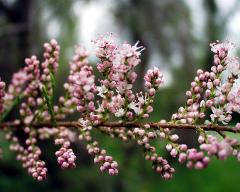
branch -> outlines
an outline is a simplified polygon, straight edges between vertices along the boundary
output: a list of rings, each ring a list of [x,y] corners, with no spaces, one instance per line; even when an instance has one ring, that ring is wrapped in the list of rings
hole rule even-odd
[[[145,123],[129,122],[123,123],[125,122],[107,122],[94,126],[95,127],[109,127],[114,128],[125,127],[131,129],[131,128],[140,127],[144,126],[145,124],[149,124],[151,128],[158,129],[162,128],[163,129],[169,128],[170,129],[181,129],[186,130],[190,129],[192,130],[196,130],[200,128],[206,131],[212,131],[221,132],[223,131],[235,133],[240,133],[240,130],[238,130],[232,127],[222,126],[209,124],[211,125],[201,125],[181,124],[161,123],[155,122]],[[63,126],[69,128],[74,128],[72,127],[79,128],[83,128],[83,125],[76,121],[61,121],[56,123],[56,125],[51,124],[50,122],[46,123],[41,123],[33,124],[32,126],[36,128],[47,127],[59,127]],[[0,124],[0,129],[2,129],[5,127],[15,128],[19,128],[26,125],[18,123],[12,122],[5,122]]]

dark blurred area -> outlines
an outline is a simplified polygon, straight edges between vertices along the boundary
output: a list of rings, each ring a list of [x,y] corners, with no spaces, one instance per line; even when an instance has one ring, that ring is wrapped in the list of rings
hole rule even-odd
[[[165,85],[157,95],[154,105],[155,110],[151,116],[151,120],[170,119],[172,113],[176,111],[185,102],[185,93],[198,68],[206,70],[210,68],[213,56],[210,52],[209,44],[211,41],[229,39],[239,45],[240,41],[240,1],[236,0],[136,0],[121,0],[117,1],[111,0],[0,0],[0,75],[4,81],[9,82],[12,74],[24,66],[24,59],[34,54],[42,58],[42,44],[52,38],[56,39],[61,46],[60,66],[58,74],[58,95],[62,94],[62,85],[68,76],[68,62],[72,55],[76,44],[86,45],[93,55],[94,50],[90,41],[100,34],[113,31],[121,40],[127,40],[133,43],[139,40],[141,45],[146,47],[142,57],[142,63],[137,68],[139,74],[136,89],[143,89],[143,76],[147,69],[154,66],[159,67],[165,75]],[[73,170],[62,170],[58,167],[54,153],[56,149],[52,140],[39,143],[43,151],[43,158],[47,163],[49,171],[48,180],[40,183],[32,179],[15,159],[15,154],[8,151],[8,143],[0,132],[0,145],[4,149],[3,158],[0,162],[0,191],[25,191],[65,191],[102,191],[107,192],[116,191],[145,192],[168,191],[194,191],[198,192],[217,191],[240,191],[238,184],[240,169],[239,163],[233,158],[223,162],[213,160],[208,169],[199,171],[189,170],[173,161],[177,171],[172,181],[163,181],[160,176],[153,172],[150,163],[145,161],[141,150],[133,143],[126,144],[98,134],[94,135],[99,139],[101,147],[105,148],[120,163],[120,175],[113,177],[100,173],[97,166],[93,165],[93,159],[89,157],[82,143],[76,143],[74,147],[78,160],[78,167]],[[181,133],[187,142],[192,142],[195,133],[187,134]],[[163,155],[167,155],[160,142],[155,144],[160,148]],[[90,57],[93,65],[97,62],[94,57]]]

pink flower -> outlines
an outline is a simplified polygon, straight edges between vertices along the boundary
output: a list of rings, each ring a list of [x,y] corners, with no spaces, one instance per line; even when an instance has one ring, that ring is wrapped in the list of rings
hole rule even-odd
[[[4,109],[3,108],[4,101],[5,91],[5,84],[2,80],[1,82],[1,77],[0,80],[0,115],[2,113]]]
[[[240,89],[239,85],[240,83],[236,83],[236,84],[230,92],[227,97],[227,99],[229,102],[228,107],[234,111],[240,113]]]
[[[221,42],[217,41],[215,42],[214,42],[210,44],[211,48],[211,51],[219,55],[220,58],[222,59],[227,56],[229,50],[233,48],[234,46],[234,44],[232,42],[228,41],[227,41],[223,43],[219,43]]]

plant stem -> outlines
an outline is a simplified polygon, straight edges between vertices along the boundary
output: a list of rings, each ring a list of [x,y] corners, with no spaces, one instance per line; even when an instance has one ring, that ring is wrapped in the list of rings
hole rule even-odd
[[[149,124],[151,128],[158,130],[161,128],[164,129],[168,128],[169,129],[180,129],[187,130],[192,129],[190,130],[195,130],[199,129],[200,126],[202,130],[209,131],[222,132],[226,131],[227,132],[237,133],[240,133],[240,130],[234,129],[236,128],[231,127],[216,125],[202,125],[182,124],[163,123],[155,122],[146,123],[130,122],[125,122],[127,123],[119,122],[108,122],[93,126],[97,128],[100,127],[105,127],[118,128],[125,127],[131,129],[144,126],[145,124]],[[51,122],[43,123],[35,123],[31,126],[38,128],[45,127],[60,127],[62,126],[70,128],[84,128],[83,124],[82,126],[78,121],[59,121],[61,122],[57,122],[54,126]],[[8,127],[17,128],[25,125],[13,122],[3,122],[5,123],[0,123],[0,129],[3,129],[4,127]]]

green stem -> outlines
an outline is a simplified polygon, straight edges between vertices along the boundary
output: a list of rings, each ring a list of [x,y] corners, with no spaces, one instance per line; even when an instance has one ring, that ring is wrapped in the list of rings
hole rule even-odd
[[[56,125],[56,121],[53,107],[51,100],[49,97],[48,92],[47,94],[47,90],[45,86],[43,86],[42,91],[44,98],[45,98],[48,109],[49,112],[51,116],[51,120],[54,126]]]
[[[51,101],[51,105],[54,106],[54,101],[56,94],[56,82],[55,77],[53,72],[50,73],[51,81],[52,90]]]

